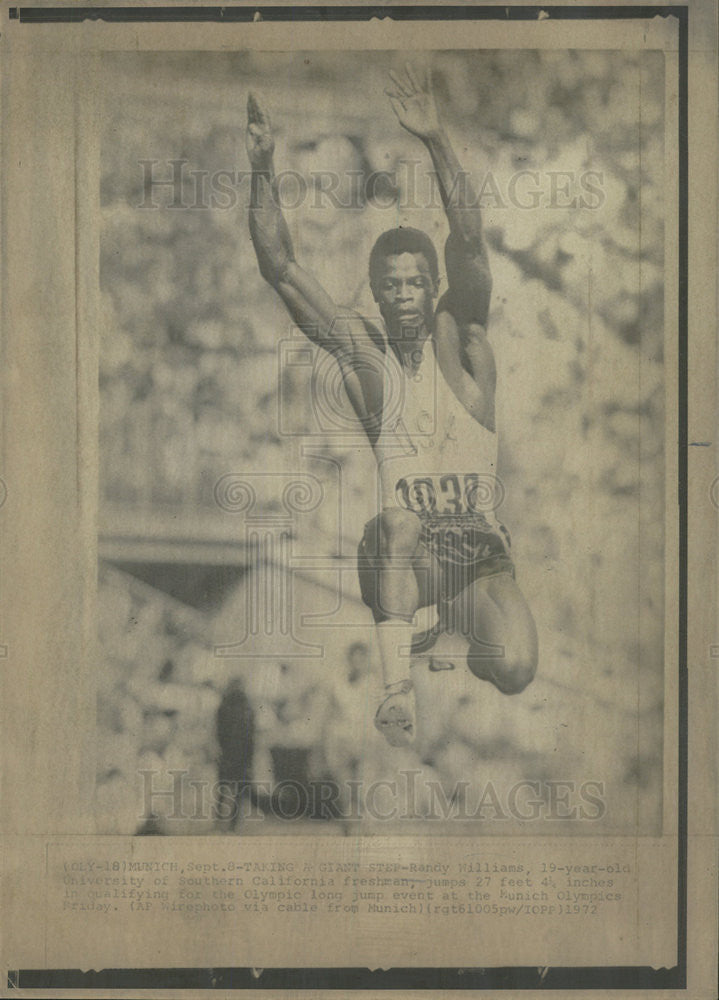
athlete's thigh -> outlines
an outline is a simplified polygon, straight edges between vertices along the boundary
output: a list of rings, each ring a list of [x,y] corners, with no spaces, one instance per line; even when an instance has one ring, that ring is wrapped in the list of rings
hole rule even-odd
[[[454,620],[456,629],[467,638],[474,652],[515,662],[523,661],[528,662],[537,661],[537,635],[535,622],[528,604],[519,586],[509,573],[501,573],[493,576],[476,580],[461,593],[454,603]]]

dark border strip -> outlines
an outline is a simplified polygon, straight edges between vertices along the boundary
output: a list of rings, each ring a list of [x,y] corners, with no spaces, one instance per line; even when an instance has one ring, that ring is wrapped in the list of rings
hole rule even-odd
[[[677,828],[678,846],[677,941],[681,988],[687,988],[687,924],[688,802],[688,502],[688,172],[688,10],[679,19],[678,61],[679,67],[678,97],[678,312],[678,469],[679,542],[678,703],[678,792],[679,796]]]
[[[628,989],[677,989],[682,985],[677,968],[656,970],[649,967],[553,968],[518,967],[483,969],[436,968],[401,968],[379,971],[357,968],[315,969],[278,969],[256,970],[241,968],[191,969],[109,969],[96,972],[82,972],[78,970],[27,970],[13,973],[15,988],[32,989],[180,989],[234,990],[261,989],[408,990],[429,990]]]
[[[363,21],[389,19],[400,21],[445,20],[502,20],[506,21],[537,20],[541,9],[535,6],[469,6],[450,4],[444,6],[432,5],[372,7],[355,5],[299,7],[289,6],[250,6],[175,7],[169,6],[145,7],[111,6],[105,7],[71,6],[9,7],[8,18],[27,23],[70,23],[88,20],[114,22],[195,22],[250,23],[256,20],[271,22]],[[617,5],[600,8],[550,5],[540,8],[551,18],[576,20],[587,19],[636,19],[648,16],[647,11],[651,10],[651,16],[682,16],[683,6],[651,7]]]
[[[687,976],[688,688],[687,646],[688,468],[688,8],[684,6],[622,6],[607,7],[551,6],[541,8],[556,19],[581,20],[636,19],[675,16],[679,23],[678,178],[679,216],[678,307],[678,471],[679,546],[678,715],[678,894],[677,965],[669,969],[630,966],[612,967],[547,968],[519,967],[485,969],[409,968],[374,971],[359,968],[267,969],[258,978],[251,969],[110,969],[94,972],[67,969],[47,970],[14,970],[8,973],[8,988],[41,989],[283,989],[507,989],[686,989]],[[69,7],[8,8],[9,19],[29,23],[80,22],[87,19],[104,21],[253,22],[257,13],[265,21],[367,21],[375,17],[402,20],[537,20],[539,7],[430,5],[422,7],[383,7],[336,6],[314,7],[109,7],[105,8]]]

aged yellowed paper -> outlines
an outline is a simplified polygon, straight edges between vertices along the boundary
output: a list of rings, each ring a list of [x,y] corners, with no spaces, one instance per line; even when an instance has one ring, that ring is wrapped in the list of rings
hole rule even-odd
[[[3,19],[3,449],[2,453],[3,845],[2,991],[224,991],[483,991],[611,989],[621,995],[714,997],[716,990],[716,524],[719,496],[716,450],[716,5],[630,7],[405,6],[6,7]]]

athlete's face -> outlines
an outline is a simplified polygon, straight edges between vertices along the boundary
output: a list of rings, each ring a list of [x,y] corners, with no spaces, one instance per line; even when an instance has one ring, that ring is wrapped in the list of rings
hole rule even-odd
[[[424,254],[405,252],[397,255],[386,256],[384,265],[373,290],[390,337],[397,340],[403,336],[416,337],[418,331],[431,325],[433,314],[433,300],[437,293],[437,286],[431,275],[429,264]]]

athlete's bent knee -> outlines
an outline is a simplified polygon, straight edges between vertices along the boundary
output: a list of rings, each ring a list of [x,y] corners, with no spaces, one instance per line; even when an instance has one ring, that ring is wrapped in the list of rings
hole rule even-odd
[[[522,658],[509,661],[503,661],[501,668],[493,671],[493,680],[496,686],[502,693],[510,695],[521,693],[531,682],[535,676],[537,663],[535,658]]]
[[[398,508],[383,511],[378,517],[378,522],[380,546],[380,555],[398,555],[411,556],[417,548],[421,533],[421,523],[417,515],[410,511]]]

